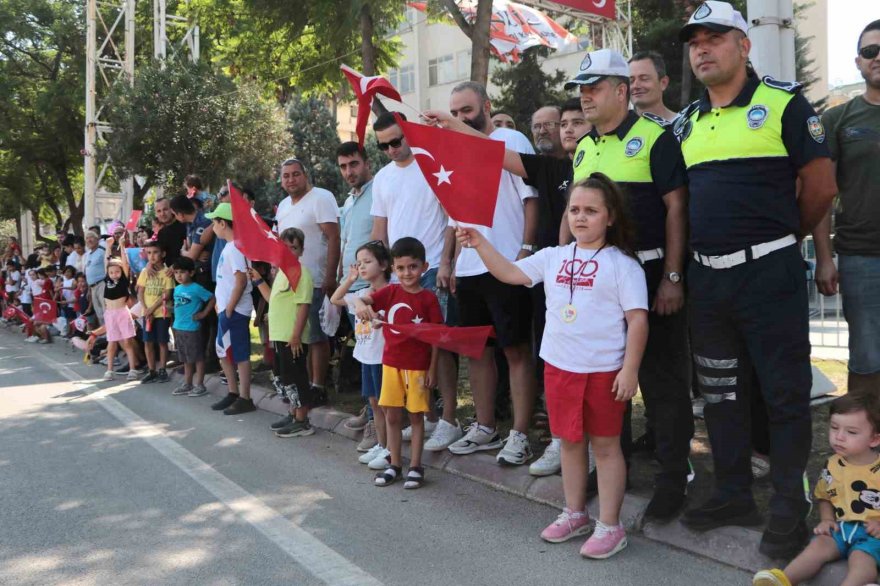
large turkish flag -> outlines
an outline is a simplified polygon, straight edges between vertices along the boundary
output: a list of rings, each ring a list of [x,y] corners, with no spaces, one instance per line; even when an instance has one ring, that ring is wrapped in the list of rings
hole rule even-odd
[[[574,8],[582,11],[612,19],[616,19],[615,4],[615,0],[552,0],[556,3]]]
[[[366,127],[368,121],[374,95],[381,94],[398,101],[402,101],[399,93],[388,80],[379,76],[365,76],[345,65],[340,66],[355,93],[358,103],[358,114],[356,124],[356,131],[359,138],[359,144],[363,147]]]

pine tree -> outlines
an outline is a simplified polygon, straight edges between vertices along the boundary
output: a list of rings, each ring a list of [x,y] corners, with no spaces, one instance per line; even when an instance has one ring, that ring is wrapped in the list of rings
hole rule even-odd
[[[292,155],[303,161],[314,185],[331,191],[340,203],[344,200],[345,189],[340,175],[337,169],[335,151],[340,143],[337,132],[335,119],[324,101],[315,97],[302,97],[297,95],[288,103],[287,114],[290,125],[289,129],[292,136]]]
[[[523,52],[522,60],[518,64],[498,69],[492,74],[492,80],[500,89],[500,93],[492,99],[493,110],[506,112],[515,120],[517,128],[523,131],[530,127],[532,114],[540,107],[553,104],[560,105],[569,98],[567,93],[562,90],[562,84],[566,78],[565,72],[557,70],[552,74],[545,73],[539,62],[539,57],[546,57],[549,51],[546,47],[534,47]]]

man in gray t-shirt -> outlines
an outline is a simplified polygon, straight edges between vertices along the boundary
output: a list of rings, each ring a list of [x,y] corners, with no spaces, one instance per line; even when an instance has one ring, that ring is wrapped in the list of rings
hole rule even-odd
[[[859,38],[856,63],[866,83],[866,93],[826,112],[822,117],[836,171],[839,192],[835,220],[834,248],[839,257],[836,268],[832,257],[830,234],[831,223],[829,215],[814,231],[817,259],[817,286],[823,295],[836,295],[839,280],[845,318],[849,326],[849,391],[880,388],[880,294],[880,209],[880,184],[877,180],[876,166],[880,158],[880,19],[866,26]]]

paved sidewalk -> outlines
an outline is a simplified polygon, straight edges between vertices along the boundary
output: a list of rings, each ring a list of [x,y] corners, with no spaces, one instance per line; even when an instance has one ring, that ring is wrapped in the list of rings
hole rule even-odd
[[[778,567],[785,562],[771,560],[758,552],[761,531],[739,527],[727,527],[700,533],[687,529],[676,520],[663,524],[644,522],[643,513],[648,503],[647,499],[631,494],[626,494],[620,519],[628,531],[640,532],[646,538],[751,572],[767,568]],[[423,464],[428,467],[464,477],[514,495],[562,509],[564,505],[561,476],[534,477],[529,474],[527,466],[505,467],[498,465],[493,454],[481,453],[456,457],[447,451],[423,453]],[[310,420],[315,427],[354,440],[360,440],[361,432],[346,429],[343,422],[353,414],[323,407],[312,410]],[[261,386],[253,385],[251,391],[255,405],[260,409],[283,416],[287,413],[287,405]],[[827,566],[810,584],[817,586],[836,586],[842,582],[846,569],[845,561]],[[212,394],[222,396],[228,391],[217,376],[209,375],[206,379],[206,386]],[[588,507],[592,515],[598,516],[598,500],[594,498],[589,502]],[[408,444],[404,442],[404,456],[408,457]],[[173,376],[181,376],[175,371]]]

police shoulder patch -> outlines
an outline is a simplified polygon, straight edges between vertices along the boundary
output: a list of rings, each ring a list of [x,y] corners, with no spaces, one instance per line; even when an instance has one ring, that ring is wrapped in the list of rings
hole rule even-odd
[[[809,133],[813,140],[820,144],[824,142],[826,136],[824,126],[818,116],[812,116],[807,119],[807,125]]]
[[[766,85],[770,87],[788,92],[793,94],[799,92],[803,87],[801,83],[794,81],[785,81],[777,80],[769,76],[762,77],[762,82]]]
[[[644,112],[641,116],[659,125],[664,128],[672,124],[671,122],[657,115],[650,112]]]
[[[574,162],[574,167],[576,167],[580,165],[583,160],[585,154],[585,150],[580,150],[577,154],[575,159]]]

